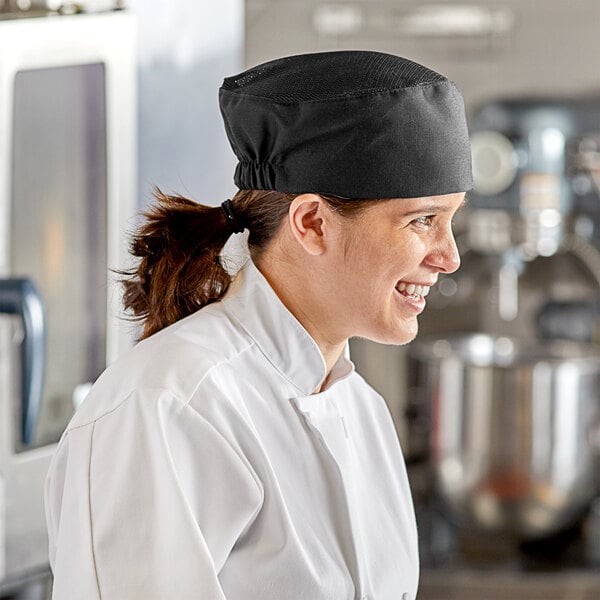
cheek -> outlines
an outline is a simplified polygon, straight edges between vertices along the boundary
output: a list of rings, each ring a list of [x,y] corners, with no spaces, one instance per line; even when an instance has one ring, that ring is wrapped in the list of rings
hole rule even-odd
[[[405,249],[407,260],[413,265],[419,265],[425,261],[427,256],[435,245],[435,243],[429,231],[422,235],[415,234],[407,241]]]
[[[344,278],[357,279],[364,283],[369,282],[371,286],[382,286],[388,289],[390,282],[394,283],[412,271],[422,262],[426,248],[424,242],[417,233],[404,228],[387,230],[382,233],[375,235],[373,230],[366,229],[360,232],[356,232],[352,239],[347,241],[344,251],[343,262]]]
[[[391,277],[394,277],[399,280],[410,274],[422,263],[425,255],[425,248],[422,240],[415,236],[403,236],[402,238],[386,246],[382,251],[383,262],[389,271]]]

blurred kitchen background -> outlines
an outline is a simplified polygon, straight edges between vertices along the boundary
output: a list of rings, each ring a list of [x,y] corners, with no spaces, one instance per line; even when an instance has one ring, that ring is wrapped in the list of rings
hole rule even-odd
[[[135,327],[121,318],[113,270],[127,266],[126,235],[135,227],[137,211],[151,200],[153,184],[215,206],[235,192],[232,177],[235,161],[223,131],[216,94],[223,77],[284,54],[343,49],[370,49],[404,55],[445,74],[463,90],[472,134],[475,187],[455,226],[464,266],[432,289],[416,342],[401,349],[353,339],[350,350],[358,369],[388,401],[407,460],[419,525],[422,565],[420,600],[588,600],[600,598],[600,0],[351,1],[283,0],[0,0],[0,598],[41,599],[48,593],[47,545],[41,493],[49,458],[68,419],[104,366],[134,342]]]

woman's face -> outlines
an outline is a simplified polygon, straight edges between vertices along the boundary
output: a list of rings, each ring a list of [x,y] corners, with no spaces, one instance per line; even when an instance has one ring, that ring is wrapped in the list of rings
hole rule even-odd
[[[404,344],[414,339],[418,330],[417,316],[424,310],[428,289],[436,283],[439,273],[452,273],[459,267],[460,262],[452,230],[452,219],[464,202],[464,193],[409,199],[377,200],[356,218],[337,217],[338,233],[331,255],[331,279],[326,286],[332,296],[330,306],[336,307],[331,313],[332,324],[344,338],[357,336],[388,344]]]

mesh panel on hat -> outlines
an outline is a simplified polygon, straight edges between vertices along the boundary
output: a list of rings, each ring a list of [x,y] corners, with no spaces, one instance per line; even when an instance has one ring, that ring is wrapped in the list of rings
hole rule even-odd
[[[383,53],[366,51],[338,51],[333,52],[309,54],[287,57],[262,64],[239,75],[224,79],[223,88],[286,103],[339,98],[417,86],[442,81],[447,81],[445,77],[421,65],[400,57]]]

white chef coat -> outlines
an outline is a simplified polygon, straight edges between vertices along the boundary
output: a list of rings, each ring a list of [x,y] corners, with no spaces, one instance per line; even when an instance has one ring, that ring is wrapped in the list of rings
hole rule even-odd
[[[356,372],[346,356],[339,359],[320,393],[313,393],[325,379],[326,367],[318,346],[286,308],[251,261],[246,262],[224,298],[144,340],[104,372],[64,432],[46,481],[46,505],[55,600],[356,600],[414,600],[418,581],[417,535],[412,503],[400,446],[385,403]]]

